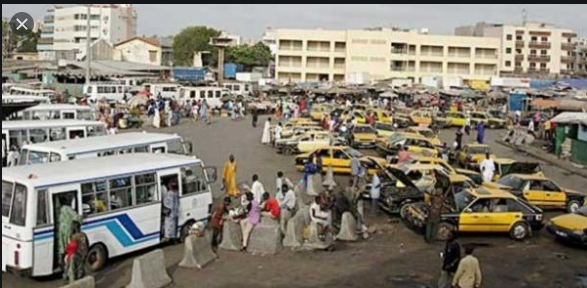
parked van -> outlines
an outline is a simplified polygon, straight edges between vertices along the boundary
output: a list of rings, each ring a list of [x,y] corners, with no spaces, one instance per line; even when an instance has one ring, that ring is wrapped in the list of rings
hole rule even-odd
[[[155,97],[161,96],[162,98],[169,99],[178,100],[180,95],[180,90],[181,86],[182,85],[169,83],[170,84],[149,84],[149,90],[152,96]]]
[[[100,100],[105,99],[109,102],[116,102],[120,101],[124,99],[126,94],[130,91],[130,87],[125,85],[112,83],[93,83],[89,85],[84,85],[83,90],[84,96],[88,97],[88,101],[93,104]]]
[[[239,96],[247,96],[251,94],[252,92],[252,88],[250,84],[244,83],[236,83],[232,82],[234,83],[225,83],[224,82],[223,87],[228,90],[234,95]]]
[[[180,90],[180,96],[179,101],[183,103],[190,102],[194,100],[199,101],[197,100],[203,101],[205,100],[208,106],[213,109],[219,109],[223,106],[222,97],[230,95],[230,91],[228,89],[217,87],[182,87]]]

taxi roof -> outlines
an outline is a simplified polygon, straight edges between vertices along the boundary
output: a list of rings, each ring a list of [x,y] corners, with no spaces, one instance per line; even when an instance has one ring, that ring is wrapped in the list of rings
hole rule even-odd
[[[497,159],[493,159],[495,163],[504,164],[512,164],[516,162],[517,161],[509,158],[495,158]]]
[[[489,188],[484,186],[484,187],[473,188],[468,190],[471,194],[478,198],[502,198],[517,199],[514,195],[506,191],[499,189],[493,188]]]
[[[549,180],[547,177],[538,175],[524,174],[511,174],[507,176],[509,176],[519,178],[525,180]]]

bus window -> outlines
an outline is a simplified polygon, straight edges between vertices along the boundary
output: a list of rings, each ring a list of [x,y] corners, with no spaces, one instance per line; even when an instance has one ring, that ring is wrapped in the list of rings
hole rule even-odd
[[[216,91],[215,94],[216,94],[216,98],[221,98],[221,92],[220,91]]]
[[[87,130],[88,132],[88,137],[101,136],[105,135],[105,129],[103,126],[99,125],[95,126],[88,126]]]
[[[8,217],[10,214],[10,207],[12,202],[13,190],[14,186],[13,183],[2,181],[2,217]]]
[[[207,191],[207,183],[204,172],[203,167],[195,165],[188,168],[182,168],[181,172],[182,174],[182,184],[183,196],[194,194],[199,194]]]
[[[73,112],[63,112],[62,115],[61,119],[66,119],[73,120],[77,117],[75,117],[75,113]]]
[[[47,134],[46,130],[42,129],[33,129],[29,130],[29,139],[32,144],[41,143],[43,143],[47,141]]]
[[[51,153],[50,155],[50,159],[49,159],[51,163],[57,162],[61,162],[61,155],[60,155],[56,153]]]
[[[167,143],[168,147],[168,153],[172,154],[185,155],[187,154],[180,140],[173,140]]]
[[[206,97],[206,91],[200,91],[200,99],[205,99]]]
[[[135,178],[137,205],[140,205],[149,203],[154,202],[158,200],[157,190],[156,175],[154,174],[147,174],[135,176]]]
[[[210,99],[214,98],[214,91],[208,91],[208,99]]]
[[[90,215],[102,213],[108,211],[107,183],[104,181],[99,182],[87,183],[81,185],[82,195],[82,199],[83,215]]]
[[[188,98],[193,99],[197,98],[196,97],[196,92],[194,91],[190,91],[190,97]]]
[[[68,139],[79,139],[84,138],[85,131],[82,129],[72,129],[68,131]]]
[[[139,147],[136,147],[134,150],[135,153],[148,153],[149,148],[147,147],[149,146],[143,146]]]
[[[50,141],[55,141],[66,140],[66,137],[65,128],[52,128],[49,135],[50,137]]]
[[[49,162],[49,153],[45,152],[35,151],[29,151],[27,159],[27,165],[40,164],[50,163]]]
[[[86,93],[89,94],[91,94],[93,90],[93,87],[92,86],[88,86],[87,89]]]
[[[48,192],[47,190],[37,191],[37,207],[36,226],[38,227],[43,226],[50,223],[49,222],[48,215],[49,215],[48,204]]]
[[[133,205],[132,192],[131,177],[125,177],[123,178],[115,179],[110,181],[110,206],[112,210],[120,209],[129,207]]]
[[[15,188],[10,216],[10,223],[14,225],[21,226],[25,226],[26,214],[26,204],[27,190],[25,186],[17,184]]]
[[[15,131],[10,131],[9,138],[9,142],[11,147],[15,147],[20,150],[20,148],[27,139],[27,131],[25,130],[13,130]]]

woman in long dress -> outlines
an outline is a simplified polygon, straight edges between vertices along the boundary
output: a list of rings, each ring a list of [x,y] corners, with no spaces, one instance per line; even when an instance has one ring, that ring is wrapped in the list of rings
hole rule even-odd
[[[179,213],[179,197],[177,188],[177,184],[170,182],[167,186],[167,190],[164,196],[163,207],[164,205],[164,237],[163,242],[177,239],[177,228]]]
[[[153,127],[157,129],[161,128],[160,127],[161,122],[160,111],[156,110],[153,119]]]
[[[267,145],[271,143],[270,127],[271,123],[271,118],[269,118],[265,123],[265,124],[262,137],[262,144]]]

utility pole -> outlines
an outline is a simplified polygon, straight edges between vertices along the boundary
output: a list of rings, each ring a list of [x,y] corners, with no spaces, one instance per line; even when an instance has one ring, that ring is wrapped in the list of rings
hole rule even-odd
[[[86,77],[85,84],[88,85],[90,84],[91,74],[91,50],[90,52],[91,46],[91,6],[92,5],[88,4],[87,9],[87,24],[86,45]]]

